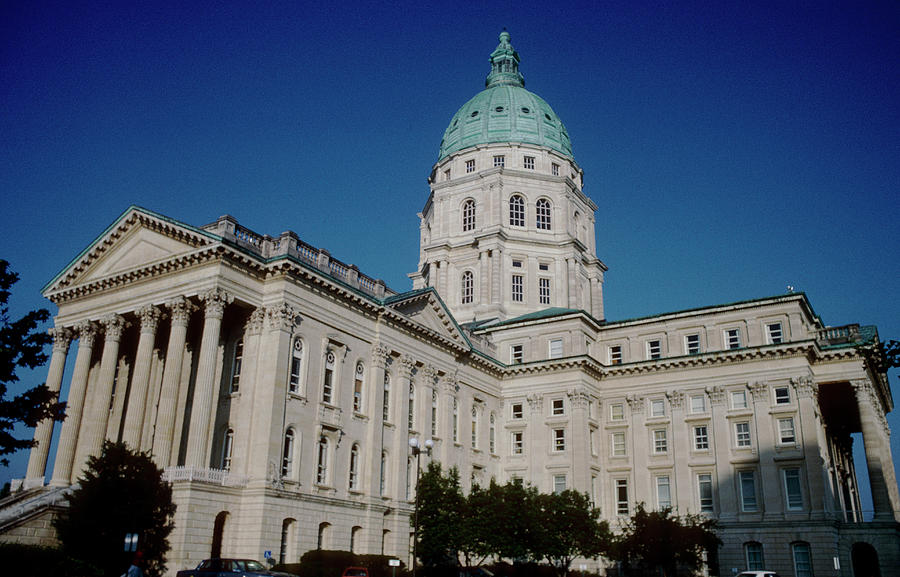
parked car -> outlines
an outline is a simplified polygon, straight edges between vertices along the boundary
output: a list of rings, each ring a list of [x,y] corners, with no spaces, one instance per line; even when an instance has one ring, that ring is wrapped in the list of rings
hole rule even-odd
[[[763,570],[751,570],[745,571],[737,575],[737,577],[780,577],[777,573],[773,571]]]
[[[367,568],[363,567],[347,567],[342,573],[342,577],[369,577],[369,573]]]
[[[177,571],[177,577],[226,577],[230,574],[239,575],[243,577],[297,577],[289,573],[271,571],[258,561],[247,559],[237,559],[215,558],[203,560],[195,569]]]

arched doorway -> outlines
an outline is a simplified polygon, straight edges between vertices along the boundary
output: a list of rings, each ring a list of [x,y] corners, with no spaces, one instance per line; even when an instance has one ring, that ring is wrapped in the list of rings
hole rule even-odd
[[[852,545],[851,554],[854,577],[881,577],[878,559],[877,551],[871,544],[863,542],[857,542]]]
[[[222,546],[226,523],[228,516],[228,511],[223,511],[218,514],[215,519],[210,558],[220,558],[222,555]]]

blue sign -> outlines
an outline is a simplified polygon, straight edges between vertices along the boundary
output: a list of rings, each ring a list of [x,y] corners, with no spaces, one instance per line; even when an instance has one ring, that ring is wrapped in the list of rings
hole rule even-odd
[[[270,550],[266,550],[264,553],[264,557],[265,559],[269,559],[272,558],[272,551]]]

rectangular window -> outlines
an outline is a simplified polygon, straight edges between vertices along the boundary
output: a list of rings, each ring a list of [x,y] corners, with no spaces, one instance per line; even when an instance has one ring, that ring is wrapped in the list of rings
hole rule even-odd
[[[629,510],[628,487],[627,479],[618,479],[615,481],[616,499],[616,509],[617,515],[629,515]]]
[[[691,407],[691,413],[702,413],[706,412],[706,399],[704,395],[695,395],[690,397]]]
[[[624,420],[624,404],[620,403],[615,403],[610,405],[610,421],[620,421]]]
[[[553,448],[554,452],[560,452],[565,451],[566,447],[565,436],[565,429],[553,429]]]
[[[694,449],[700,451],[700,450],[705,451],[709,449],[708,425],[701,425],[693,427],[694,437]]]
[[[566,475],[554,475],[553,480],[553,491],[555,494],[559,494],[566,490]]]
[[[494,155],[493,158],[493,166],[496,167],[501,167],[501,168],[505,166],[505,156],[503,155]]]
[[[520,260],[513,260],[512,263],[512,267],[517,268],[522,268],[523,266],[523,262]]]
[[[767,341],[771,344],[779,344],[783,342],[783,337],[782,326],[780,322],[773,323],[767,323],[766,326]]]
[[[626,456],[626,451],[625,432],[616,432],[611,435],[612,445],[612,456],[618,457],[621,456]]]
[[[556,163],[552,163],[551,166],[551,172],[553,176],[559,176],[559,170],[560,166]]]
[[[513,403],[511,406],[511,419],[523,419],[523,403]]]
[[[549,358],[554,359],[563,357],[563,339],[554,339],[549,341]]]
[[[241,339],[236,342],[234,349],[232,367],[231,389],[230,389],[231,393],[237,393],[239,390],[241,373],[243,350],[243,340]]]
[[[653,360],[661,358],[661,340],[651,340],[646,343],[647,355],[647,359]]]
[[[779,431],[780,444],[792,444],[796,442],[796,440],[793,417],[778,419]]]
[[[739,471],[739,477],[742,511],[747,512],[755,512],[758,508],[756,493],[755,478],[755,473],[752,471]]]
[[[466,173],[471,173],[475,171],[475,160],[473,159],[471,160],[467,160],[465,164],[466,168]]]
[[[526,169],[533,170],[535,167],[535,157],[531,156],[524,156],[523,163],[524,168]]]
[[[725,331],[725,341],[727,349],[737,349],[741,347],[740,330],[738,329],[729,329]]]
[[[713,495],[712,478],[711,474],[701,474],[697,476],[698,482],[699,500],[701,512],[714,512]]]
[[[589,439],[590,451],[592,456],[597,456],[596,447],[596,443],[595,438],[597,434],[597,429],[591,427],[589,434]]]
[[[691,334],[685,336],[685,353],[689,355],[700,354],[700,334]]]
[[[521,275],[512,275],[511,290],[512,300],[515,302],[524,302],[524,277]]]
[[[322,401],[329,404],[332,402],[333,388],[333,383],[335,364],[335,356],[333,352],[329,350],[326,354],[326,360],[324,377],[323,382],[322,397]]]
[[[650,413],[651,417],[660,417],[665,416],[665,399],[655,399],[650,401]]]
[[[745,409],[748,407],[746,391],[732,391],[731,394],[731,409]]]
[[[622,355],[622,349],[621,345],[614,345],[609,347],[609,365],[617,365],[622,364],[623,360]]]
[[[657,476],[656,482],[657,508],[661,510],[672,507],[671,495],[670,480],[668,476]]]
[[[524,451],[524,435],[522,431],[517,431],[512,433],[512,455],[522,455]]]
[[[524,347],[520,343],[515,345],[511,345],[511,364],[519,364],[523,362],[524,358]]]
[[[783,476],[787,508],[789,510],[802,510],[803,506],[803,502],[799,468],[783,469]]]
[[[454,397],[452,408],[452,439],[454,443],[459,443],[459,409],[458,400]]]
[[[550,278],[539,278],[539,303],[545,305],[549,305],[551,301],[550,298],[551,293],[550,286]]]
[[[431,434],[432,438],[437,437],[438,413],[438,396],[437,392],[433,390],[432,392],[431,415]]]
[[[542,271],[549,271],[549,264],[545,263],[539,263],[539,270]]]
[[[761,571],[765,569],[763,557],[763,551],[761,543],[756,542],[746,543],[745,546],[747,569],[750,570],[757,570]]]
[[[791,402],[790,395],[789,387],[784,386],[782,387],[774,387],[775,404],[788,404]]]
[[[737,422],[735,425],[735,433],[736,447],[743,448],[751,447],[750,422]]]
[[[565,415],[564,399],[558,398],[560,399],[553,399],[551,405],[551,414],[555,416],[560,415]]]
[[[665,429],[653,430],[653,439],[654,445],[653,449],[655,454],[665,454],[667,451],[667,432]]]
[[[805,543],[792,543],[792,549],[794,565],[794,571],[795,577],[813,577],[809,544]]]
[[[354,380],[353,401],[353,411],[359,413],[362,411],[362,405],[363,397],[362,393],[363,389],[363,374],[361,370],[362,366],[360,364],[357,368],[357,373]]]

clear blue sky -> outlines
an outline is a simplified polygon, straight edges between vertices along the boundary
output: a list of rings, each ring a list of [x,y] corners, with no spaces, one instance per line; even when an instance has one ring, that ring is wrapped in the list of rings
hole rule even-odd
[[[506,26],[521,57],[527,87],[547,100],[568,127],[576,159],[586,172],[585,192],[597,203],[598,254],[609,267],[605,285],[607,318],[618,319],[784,293],[789,284],[806,293],[826,324],[877,324],[882,338],[900,338],[898,201],[900,192],[900,11],[898,2],[487,2],[443,3],[435,9],[422,2],[71,2],[13,1],[0,4],[0,189],[3,201],[0,253],[23,276],[12,297],[14,313],[46,305],[38,290],[132,203],[198,226],[227,213],[258,232],[274,235],[288,229],[401,291],[417,263],[418,213],[429,194],[426,181],[446,125],[457,108],[482,88],[499,32]],[[0,470],[0,481],[25,475],[25,453]],[[900,462],[900,416],[890,414],[895,453]],[[23,377],[23,387],[44,381],[43,370]]]

